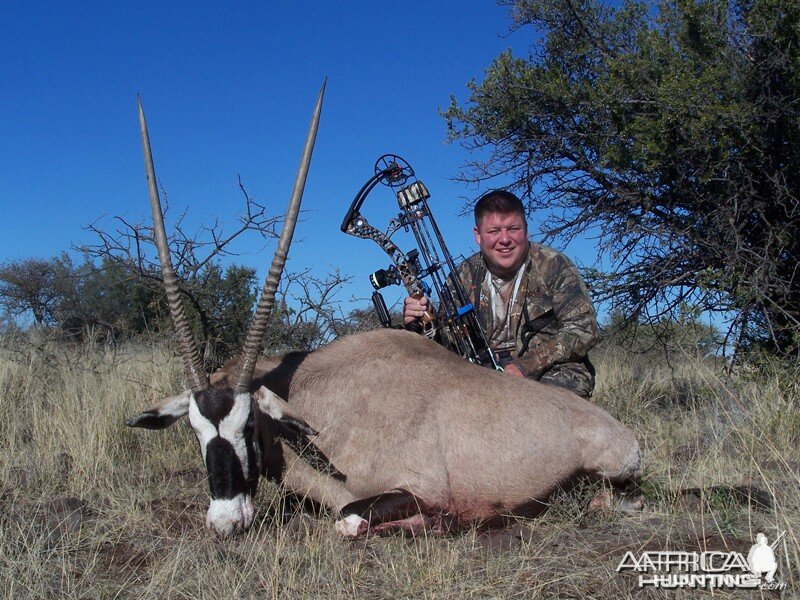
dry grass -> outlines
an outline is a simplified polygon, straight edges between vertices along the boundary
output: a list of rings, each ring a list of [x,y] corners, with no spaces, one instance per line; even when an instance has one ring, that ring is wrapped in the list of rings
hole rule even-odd
[[[114,598],[351,597],[376,598],[689,598],[708,592],[638,590],[635,576],[614,571],[626,551],[715,549],[746,552],[757,532],[787,531],[778,553],[787,596],[800,591],[800,450],[799,374],[768,365],[726,378],[713,365],[688,357],[671,366],[663,360],[633,359],[611,349],[600,358],[597,400],[634,429],[645,447],[647,510],[634,516],[602,515],[586,512],[587,489],[553,499],[551,510],[536,520],[512,524],[507,531],[469,532],[443,538],[372,538],[349,543],[334,535],[331,518],[297,515],[284,527],[275,520],[276,489],[262,481],[258,499],[259,519],[248,534],[229,540],[215,540],[202,529],[208,491],[193,435],[185,423],[158,434],[126,429],[122,421],[150,402],[180,389],[180,364],[159,344],[112,350],[92,346],[67,348],[31,341],[6,345],[0,352],[0,438],[3,442],[0,470],[0,593],[4,597]],[[736,484],[761,489],[773,508],[761,509],[729,490]],[[753,592],[718,590],[713,598],[753,597]],[[675,494],[696,487],[696,494]]]

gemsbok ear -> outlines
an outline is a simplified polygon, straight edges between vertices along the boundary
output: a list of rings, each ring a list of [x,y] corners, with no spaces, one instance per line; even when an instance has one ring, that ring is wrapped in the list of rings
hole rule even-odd
[[[189,402],[192,392],[188,390],[176,396],[166,398],[148,410],[126,420],[126,426],[155,430],[166,428],[174,423],[180,418],[187,414],[189,406]]]
[[[275,420],[294,432],[312,436],[316,436],[319,433],[315,430],[292,409],[290,405],[264,386],[262,386],[252,394],[258,408],[265,415]]]

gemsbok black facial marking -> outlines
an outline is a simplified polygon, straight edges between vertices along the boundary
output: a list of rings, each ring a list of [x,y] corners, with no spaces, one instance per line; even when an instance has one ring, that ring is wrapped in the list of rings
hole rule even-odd
[[[210,491],[213,498],[231,499],[238,494],[250,491],[250,486],[245,476],[242,465],[237,456],[230,442],[220,437],[215,437],[208,444],[206,450],[206,464],[209,476]]]
[[[229,415],[234,405],[234,398],[233,393],[229,390],[220,390],[208,389],[195,394],[194,397],[201,415],[217,428],[220,422]]]

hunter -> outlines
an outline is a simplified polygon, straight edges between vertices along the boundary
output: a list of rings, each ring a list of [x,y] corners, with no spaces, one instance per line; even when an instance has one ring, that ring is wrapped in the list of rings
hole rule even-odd
[[[467,259],[458,267],[456,275],[477,311],[477,316],[505,373],[568,389],[585,398],[591,397],[595,382],[595,370],[587,354],[601,339],[595,311],[586,286],[574,264],[565,255],[546,246],[529,241],[524,205],[517,196],[505,190],[492,190],[483,195],[476,203],[474,211],[475,224],[473,232],[480,251]],[[430,306],[430,299],[407,297],[404,302],[404,325],[412,329]]]

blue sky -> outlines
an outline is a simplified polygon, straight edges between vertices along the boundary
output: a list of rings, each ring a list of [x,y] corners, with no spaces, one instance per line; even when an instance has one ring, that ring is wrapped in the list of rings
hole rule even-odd
[[[272,215],[284,211],[315,98],[324,76],[328,84],[319,135],[304,200],[304,212],[290,256],[290,270],[310,268],[321,275],[337,268],[356,277],[340,299],[369,296],[368,274],[389,263],[376,244],[343,235],[338,227],[355,193],[371,175],[375,160],[384,153],[396,153],[408,160],[432,193],[431,206],[454,255],[474,251],[469,217],[457,217],[466,196],[475,197],[483,190],[451,182],[463,163],[473,157],[459,145],[445,143],[445,122],[438,114],[452,95],[464,100],[469,79],[480,79],[494,56],[509,48],[525,56],[534,34],[529,28],[511,33],[507,9],[487,2],[271,2],[219,5],[208,3],[5,3],[0,30],[0,197],[4,218],[0,220],[0,262],[33,256],[48,257],[95,239],[82,228],[95,221],[110,227],[113,214],[138,222],[149,218],[136,111],[136,94],[140,92],[146,110],[159,182],[168,193],[173,217],[189,206],[189,226],[218,220],[232,228],[243,203],[236,175]],[[238,241],[236,261],[266,270],[274,246],[253,235]],[[394,196],[383,190],[372,195],[363,213],[382,229],[393,210]],[[576,244],[568,253],[580,263],[593,262],[591,244]]]

